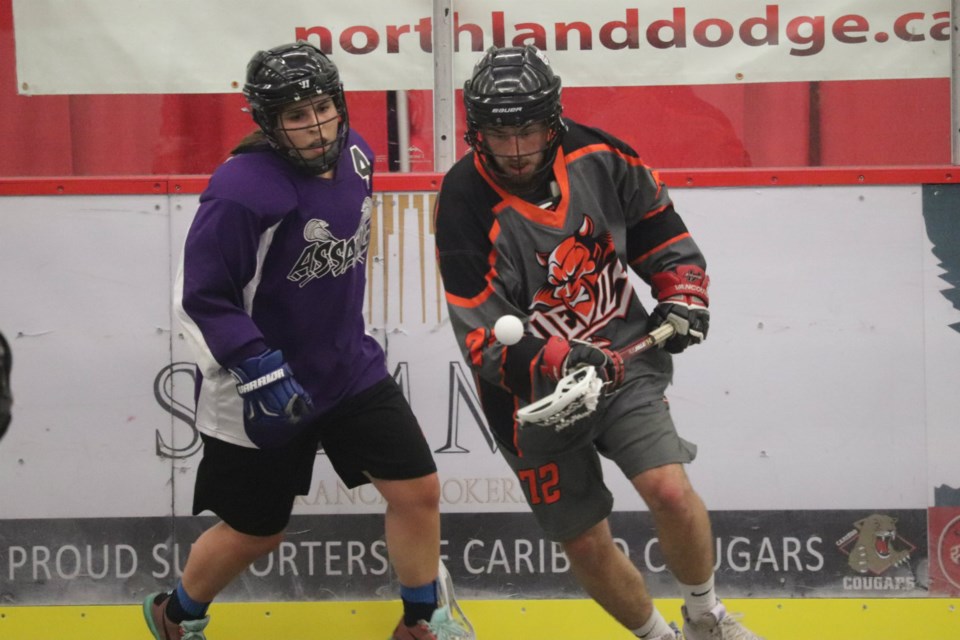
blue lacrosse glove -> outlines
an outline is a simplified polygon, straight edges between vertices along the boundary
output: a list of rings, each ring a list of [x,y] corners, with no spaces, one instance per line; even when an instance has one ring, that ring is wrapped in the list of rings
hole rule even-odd
[[[309,396],[293,376],[291,369],[285,362],[281,351],[269,350],[262,354],[245,360],[239,366],[228,369],[237,381],[237,390],[243,399],[245,431],[250,440],[260,448],[273,448],[285,445],[300,433],[300,424],[313,407]]]
[[[701,267],[682,265],[675,271],[657,273],[652,276],[653,293],[658,298],[658,304],[651,315],[651,321],[655,328],[669,322],[676,330],[675,335],[665,342],[664,347],[669,353],[676,354],[683,351],[692,344],[698,344],[706,339],[709,327],[708,293],[709,279]]]

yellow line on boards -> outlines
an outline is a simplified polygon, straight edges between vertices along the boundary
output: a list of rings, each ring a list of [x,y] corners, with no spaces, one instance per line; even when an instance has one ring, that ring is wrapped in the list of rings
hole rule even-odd
[[[907,638],[960,639],[960,598],[809,599],[727,599],[727,607],[753,631],[770,640],[873,640]],[[207,640],[387,640],[400,616],[399,601],[363,601],[357,602],[215,603],[211,609],[211,622],[207,629]],[[579,599],[559,600],[464,600],[459,602],[476,629],[478,640],[629,640],[633,637],[609,618],[592,601]],[[151,640],[138,605],[48,606],[0,606],[0,639],[9,640]],[[658,606],[667,619],[679,619],[680,599],[659,599]]]

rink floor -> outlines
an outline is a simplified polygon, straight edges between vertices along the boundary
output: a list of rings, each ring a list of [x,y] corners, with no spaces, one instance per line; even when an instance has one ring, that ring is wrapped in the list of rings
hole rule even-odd
[[[908,638],[943,640],[960,640],[960,599],[936,598],[903,599],[727,599],[728,610],[742,615],[744,623],[769,640],[872,640]],[[387,640],[400,615],[399,602],[367,601],[335,603],[214,603],[207,635],[210,640]],[[631,635],[611,621],[594,603],[586,600],[463,600],[460,604],[475,626],[478,640],[630,640]],[[137,605],[114,606],[44,606],[0,607],[0,637],[4,640],[151,640]],[[666,599],[657,602],[667,619],[679,619],[680,600]]]

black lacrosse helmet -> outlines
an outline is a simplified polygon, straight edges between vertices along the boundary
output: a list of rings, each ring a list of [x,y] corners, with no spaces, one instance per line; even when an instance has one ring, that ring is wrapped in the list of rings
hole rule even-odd
[[[478,155],[489,174],[504,186],[511,187],[509,178],[492,160],[489,147],[484,144],[480,129],[484,127],[512,126],[521,127],[531,123],[544,122],[551,133],[544,159],[537,171],[533,182],[538,183],[550,170],[566,128],[561,117],[561,79],[553,71],[545,55],[535,47],[528,45],[520,47],[490,48],[475,66],[471,77],[464,85],[463,97],[466,114],[467,128],[465,139]]]
[[[337,67],[321,50],[303,40],[282,45],[255,54],[248,64],[243,92],[250,106],[253,118],[259,126],[272,146],[290,161],[314,174],[323,174],[334,167],[342,150],[349,127],[348,113],[342,84]],[[296,102],[323,95],[331,97],[341,118],[336,142],[329,147],[323,155],[313,159],[306,159],[295,149],[290,149],[278,125],[278,117],[284,107]]]

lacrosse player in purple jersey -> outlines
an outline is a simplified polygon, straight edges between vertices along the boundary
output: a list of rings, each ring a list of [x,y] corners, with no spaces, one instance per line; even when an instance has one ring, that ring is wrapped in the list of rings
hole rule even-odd
[[[198,372],[196,424],[205,444],[195,483],[193,514],[210,511],[221,519],[194,542],[181,579],[172,591],[148,595],[143,605],[145,619],[155,640],[203,640],[209,603],[255,560],[279,547],[297,495],[308,494],[318,447],[322,447],[340,478],[350,488],[371,482],[386,500],[385,535],[389,556],[400,583],[404,614],[392,635],[394,640],[449,640],[472,637],[468,622],[445,591],[440,560],[439,483],[432,454],[414,414],[388,371],[380,345],[366,333],[362,310],[366,283],[365,270],[371,226],[373,152],[351,127],[338,69],[325,54],[303,41],[256,53],[248,64],[244,92],[259,130],[244,139],[212,176],[187,236],[175,291],[175,308],[196,359]]]
[[[578,582],[611,616],[640,639],[751,640],[758,638],[728,614],[714,587],[713,537],[706,507],[692,487],[682,466],[695,458],[696,448],[677,434],[664,394],[672,374],[672,355],[706,339],[709,318],[706,261],[671,203],[665,186],[628,145],[604,132],[561,118],[561,82],[540,50],[529,46],[488,49],[463,88],[470,152],[453,166],[443,180],[435,214],[437,255],[455,338],[475,374],[485,415],[505,458],[518,477],[537,522],[548,537],[562,544]],[[614,501],[601,476],[600,454],[612,460],[629,479],[652,513],[666,562],[683,591],[683,634],[657,611],[638,569],[614,544],[608,522]],[[563,429],[518,421],[518,411],[549,396],[561,378],[585,365],[595,367],[604,389],[596,410]],[[668,322],[675,332],[664,344],[625,363],[618,352]],[[525,319],[525,336],[510,347],[497,341],[490,328],[505,314]],[[627,277],[630,268],[650,285],[658,304],[648,315]]]

